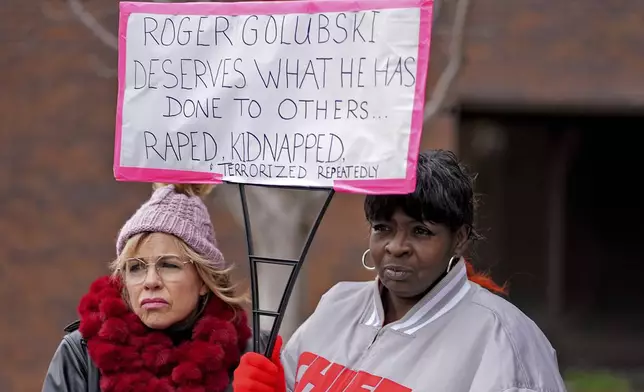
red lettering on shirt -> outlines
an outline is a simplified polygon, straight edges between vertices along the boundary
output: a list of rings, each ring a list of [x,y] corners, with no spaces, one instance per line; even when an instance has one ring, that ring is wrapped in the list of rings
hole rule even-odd
[[[357,374],[357,372],[345,367],[341,374],[336,378],[328,392],[343,392]]]
[[[318,356],[312,353],[308,352],[304,352],[299,358],[298,363],[298,369],[299,369],[303,366],[308,366],[315,361],[318,357]]]
[[[411,389],[399,384],[392,380],[368,373],[364,371],[356,371],[348,368],[343,365],[332,362],[318,355],[309,352],[305,352],[299,357],[296,376],[295,392],[301,392],[310,388],[311,392],[361,392],[365,391],[382,392],[411,392]]]
[[[359,371],[356,376],[349,385],[345,392],[354,392],[371,391],[375,389],[384,378],[376,376],[370,374],[363,371]],[[371,388],[364,388],[369,387]]]
[[[308,367],[302,377],[297,384],[295,391],[298,392],[303,390],[307,386],[312,384],[313,387],[310,392],[324,392],[328,390],[331,385],[345,367],[336,363],[332,363],[322,357],[318,356]],[[298,364],[298,369],[300,369],[301,359]]]
[[[322,357],[318,356],[308,367],[300,380],[299,380],[295,389],[295,392],[299,392],[303,390],[306,386],[311,385],[316,389],[324,382],[325,375],[322,371],[332,364],[329,361]],[[298,365],[299,365],[302,361],[298,361]],[[299,370],[300,366],[298,366]]]

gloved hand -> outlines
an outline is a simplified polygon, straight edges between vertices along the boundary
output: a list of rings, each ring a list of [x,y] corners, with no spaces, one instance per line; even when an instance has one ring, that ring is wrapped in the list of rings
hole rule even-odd
[[[286,388],[284,370],[281,363],[280,358],[282,343],[282,337],[278,336],[270,359],[258,353],[250,352],[245,354],[241,357],[240,364],[234,372],[233,389],[234,392],[286,392]]]

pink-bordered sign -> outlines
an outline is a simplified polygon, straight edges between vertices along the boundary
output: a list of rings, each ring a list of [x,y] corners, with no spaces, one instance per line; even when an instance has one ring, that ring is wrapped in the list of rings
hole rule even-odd
[[[433,0],[334,0],[221,3],[144,3],[122,2],[120,7],[117,110],[114,161],[115,179],[123,181],[190,183],[220,183],[224,181],[251,184],[329,188],[344,192],[371,194],[409,193],[415,188],[417,159],[422,131],[426,76],[429,59]]]

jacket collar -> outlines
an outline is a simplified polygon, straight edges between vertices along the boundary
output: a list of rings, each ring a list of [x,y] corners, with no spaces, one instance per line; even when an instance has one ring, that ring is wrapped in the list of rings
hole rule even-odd
[[[468,280],[464,260],[461,258],[451,270],[401,319],[388,325],[387,328],[409,335],[413,335],[419,330],[444,314],[458,304],[468,292],[471,286]],[[376,278],[373,287],[370,304],[362,323],[371,327],[382,328],[384,319],[384,310],[381,298],[381,282]]]

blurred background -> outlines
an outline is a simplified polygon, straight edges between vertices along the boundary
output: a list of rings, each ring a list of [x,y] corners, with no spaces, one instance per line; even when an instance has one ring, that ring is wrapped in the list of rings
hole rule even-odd
[[[487,239],[476,247],[471,256],[474,263],[511,287],[509,299],[538,323],[556,348],[570,391],[644,392],[644,258],[641,253],[644,213],[638,187],[642,170],[637,132],[644,124],[644,4],[643,0],[573,0],[558,2],[527,0],[446,0],[436,2],[428,86],[428,110],[422,147],[453,149],[478,176],[477,189],[481,197],[478,226]],[[49,361],[68,323],[76,319],[76,305],[93,279],[107,272],[107,264],[113,257],[117,230],[150,194],[150,184],[116,183],[112,171],[116,94],[116,35],[119,4],[113,0],[0,0],[0,298],[4,310],[0,319],[0,392],[39,392]],[[337,281],[371,279],[359,262],[369,235],[359,195],[337,194],[327,212],[299,278],[282,330],[286,336],[311,313],[322,294]],[[295,257],[324,196],[315,192],[254,189],[249,195],[258,250],[269,256]],[[239,277],[247,280],[246,246],[236,186],[221,185],[208,200],[220,245],[226,257],[239,263]],[[288,273],[262,270],[264,279],[262,302],[275,304],[282,289],[276,282]]]

